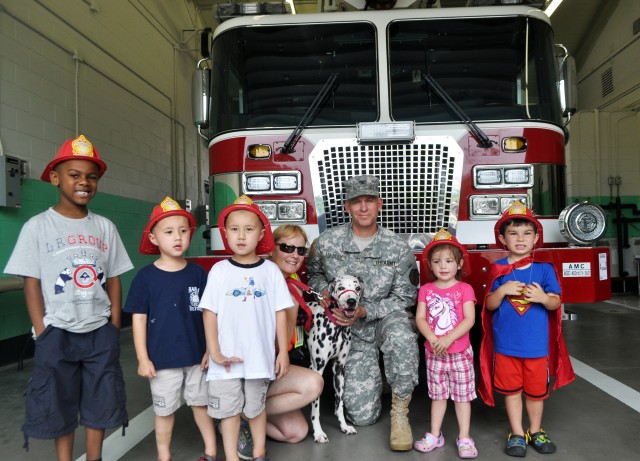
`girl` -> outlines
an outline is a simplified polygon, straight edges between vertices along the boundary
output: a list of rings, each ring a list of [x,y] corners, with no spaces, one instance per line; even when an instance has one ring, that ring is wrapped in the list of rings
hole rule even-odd
[[[447,230],[441,229],[425,249],[423,255],[436,281],[422,285],[419,291],[416,318],[417,327],[425,338],[425,351],[429,396],[432,400],[431,409],[431,428],[422,438],[414,443],[414,449],[425,453],[444,445],[444,438],[441,429],[447,405],[447,399],[451,398],[454,402],[459,429],[459,433],[456,442],[459,458],[476,458],[478,453],[470,433],[471,400],[476,398],[472,348],[469,339],[469,332],[475,321],[475,295],[471,286],[459,280],[462,270],[466,250]]]

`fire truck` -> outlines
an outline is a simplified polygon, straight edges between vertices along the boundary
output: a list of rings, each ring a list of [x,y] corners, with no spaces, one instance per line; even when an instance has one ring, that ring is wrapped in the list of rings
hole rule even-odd
[[[343,183],[351,176],[365,174],[380,177],[383,206],[378,223],[402,236],[417,256],[418,266],[423,249],[440,227],[450,230],[469,250],[471,273],[466,280],[474,286],[478,300],[482,299],[491,263],[506,254],[495,242],[494,223],[515,199],[531,207],[543,226],[544,246],[536,251],[534,259],[553,263],[561,279],[564,303],[591,302],[610,298],[609,248],[596,245],[605,232],[605,212],[590,202],[567,203],[565,147],[570,110],[563,111],[561,96],[571,75],[566,56],[555,47],[549,18],[540,9],[524,6],[479,7],[398,9],[307,14],[265,14],[236,17],[222,22],[210,37],[202,39],[204,56],[195,72],[193,96],[195,124],[208,145],[211,225],[208,256],[195,259],[207,269],[225,255],[217,218],[222,209],[243,194],[250,196],[275,226],[285,223],[301,224],[312,240],[325,230],[349,221],[343,206]]]

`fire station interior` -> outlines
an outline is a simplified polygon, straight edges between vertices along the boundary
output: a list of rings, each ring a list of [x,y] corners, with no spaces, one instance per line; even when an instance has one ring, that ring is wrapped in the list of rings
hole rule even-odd
[[[100,183],[96,209],[116,222],[136,269],[122,280],[124,298],[134,272],[153,260],[136,254],[139,237],[153,205],[169,195],[192,207],[199,224],[188,256],[206,255],[206,212],[209,196],[207,147],[194,127],[191,106],[192,74],[200,57],[200,32],[207,27],[215,30],[226,16],[243,9],[242,4],[221,0],[125,0],[0,0],[0,191],[0,267],[5,267],[21,227],[30,217],[55,204],[57,194],[52,187],[39,181],[40,174],[63,141],[81,133],[94,141],[109,170]],[[525,4],[549,13],[556,43],[562,43],[575,60],[575,109],[567,123],[566,187],[571,200],[590,200],[600,205],[607,217],[607,230],[599,244],[610,249],[605,274],[610,280],[611,295],[596,302],[563,304],[563,331],[576,378],[571,384],[551,392],[544,409],[543,428],[558,447],[554,455],[540,455],[530,448],[526,456],[531,459],[586,460],[637,460],[637,433],[640,426],[640,294],[640,58],[640,3],[636,0],[507,0],[504,4]],[[21,279],[0,274],[0,395],[5,395],[0,424],[2,460],[56,459],[53,441],[30,439],[28,452],[23,446],[24,394],[32,369],[33,346]],[[389,449],[390,393],[383,393],[381,420],[350,435],[342,434],[334,410],[334,394],[330,371],[326,371],[320,418],[330,443],[315,443],[311,434],[295,445],[267,440],[268,457],[273,460],[377,459],[432,460],[458,460],[455,442],[458,432],[453,403],[449,403],[442,429],[446,445],[427,454],[416,451],[394,452]],[[129,428],[106,431],[103,461],[155,459],[156,453],[149,382],[138,376],[130,322],[125,319],[120,340],[129,418]],[[339,20],[340,11],[398,8],[456,8],[499,4],[500,0],[288,0],[283,4],[287,14],[327,13]],[[510,460],[504,451],[509,429],[503,397],[497,396],[495,408],[485,405],[479,397],[472,404],[471,432],[481,459]],[[177,412],[172,444],[172,460],[196,460],[203,449],[190,409],[183,405]],[[430,430],[430,407],[422,352],[419,383],[413,394],[409,414],[414,440]],[[84,430],[76,430],[74,460],[85,461]],[[219,434],[217,459],[225,459]]]

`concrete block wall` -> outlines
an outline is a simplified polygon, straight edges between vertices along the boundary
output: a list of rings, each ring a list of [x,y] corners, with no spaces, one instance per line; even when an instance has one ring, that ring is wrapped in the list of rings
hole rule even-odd
[[[128,0],[85,2],[74,0],[2,0],[0,7],[0,153],[27,161],[28,173],[21,186],[22,208],[0,208],[0,271],[4,268],[24,221],[57,202],[57,190],[38,178],[64,140],[83,134],[93,143],[109,167],[99,184],[99,192],[89,208],[115,222],[136,269],[154,260],[137,254],[140,236],[153,206],[169,195],[177,199],[190,199],[194,207],[207,202],[202,186],[208,170],[206,149],[192,125],[190,101],[191,75],[198,58],[199,37],[190,30],[202,28],[199,13],[189,1]],[[0,321],[1,365],[19,350],[30,325],[21,291],[0,293]],[[204,255],[206,250],[201,227],[195,233],[189,256]],[[134,274],[134,270],[123,276],[124,296]]]

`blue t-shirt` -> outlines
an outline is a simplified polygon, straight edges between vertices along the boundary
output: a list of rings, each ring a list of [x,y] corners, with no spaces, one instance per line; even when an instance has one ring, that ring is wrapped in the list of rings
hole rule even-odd
[[[148,354],[156,370],[187,367],[201,363],[206,349],[206,344],[202,314],[198,306],[207,278],[206,272],[199,266],[188,261],[184,269],[174,272],[164,271],[151,264],[141,269],[133,279],[123,311],[131,313],[147,314],[147,344]]]
[[[505,296],[499,308],[494,312],[492,321],[495,352],[510,356],[524,358],[533,358],[544,357],[548,355],[548,311],[544,306],[538,303],[528,303],[521,294],[515,297]],[[492,285],[491,292],[495,291],[502,285],[511,280],[516,280],[526,284],[539,283],[543,290],[547,293],[561,294],[561,288],[552,264],[534,262],[527,268],[514,270],[509,274],[497,278]],[[508,264],[506,257],[495,262],[502,265]]]

